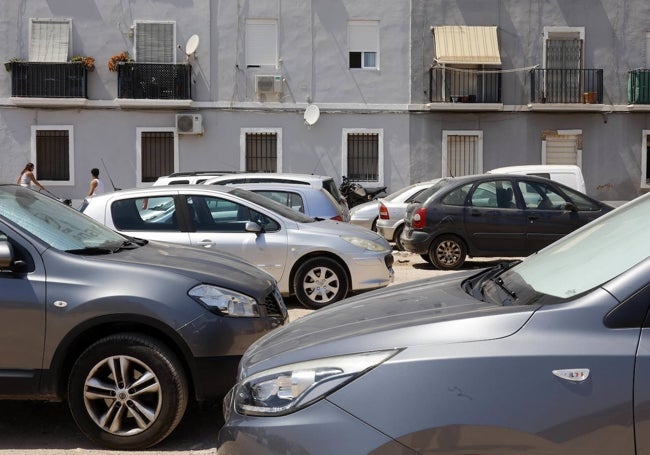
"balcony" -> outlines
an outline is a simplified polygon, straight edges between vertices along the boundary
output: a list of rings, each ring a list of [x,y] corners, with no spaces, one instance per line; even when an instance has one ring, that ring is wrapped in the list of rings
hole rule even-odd
[[[531,104],[595,104],[603,104],[603,69],[541,69],[537,68],[530,71],[531,94],[530,99]]]
[[[632,71],[628,72],[628,104],[645,105],[650,104],[650,69],[637,69]]]
[[[11,92],[12,100],[15,104],[26,105],[77,105],[86,103],[87,93],[87,69],[82,63],[26,62],[12,62],[6,64],[11,72]]]
[[[499,70],[492,71],[454,68],[448,67],[432,67],[429,71],[429,103],[445,103],[462,104],[463,107],[472,108],[472,106],[465,106],[464,103],[482,103],[497,104],[501,103],[501,74]]]
[[[164,106],[187,105],[191,104],[191,64],[173,64],[139,63],[126,62],[117,64],[118,82],[118,103],[125,105],[133,104],[140,106]]]

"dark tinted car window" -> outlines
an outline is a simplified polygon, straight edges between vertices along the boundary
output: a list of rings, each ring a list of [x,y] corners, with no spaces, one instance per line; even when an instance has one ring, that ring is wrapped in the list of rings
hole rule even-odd
[[[572,201],[580,211],[597,211],[601,209],[595,202],[589,199],[582,194],[572,189],[567,187],[563,187],[562,190],[570,197]]]
[[[198,232],[246,232],[246,223],[250,221],[256,222],[264,228],[266,232],[277,231],[280,227],[276,221],[259,212],[237,202],[215,197],[201,196],[187,196],[187,201],[190,215],[194,222]]]
[[[446,205],[459,206],[465,205],[466,198],[473,184],[468,184],[461,187],[457,188],[453,190],[443,198],[442,203]]]
[[[448,185],[451,181],[450,179],[442,179],[430,187],[426,189],[413,198],[412,202],[417,203],[423,203],[431,196],[439,190],[444,187]]]
[[[146,231],[173,230],[178,230],[176,211],[173,196],[163,196],[152,198],[134,198],[115,201],[111,206],[111,213],[115,227],[120,230],[135,231],[139,230]]]
[[[544,183],[528,181],[519,181],[519,187],[527,208],[534,208],[544,210],[564,210],[567,200],[550,185]]]

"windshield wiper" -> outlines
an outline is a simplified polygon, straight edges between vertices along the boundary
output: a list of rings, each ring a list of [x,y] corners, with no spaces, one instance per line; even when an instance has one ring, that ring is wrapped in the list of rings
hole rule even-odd
[[[111,254],[115,251],[113,249],[104,247],[84,247],[86,248],[64,250],[66,252],[71,254],[88,255],[94,255]]]
[[[502,278],[501,277],[497,277],[493,279],[490,280],[492,281],[496,284],[510,297],[514,300],[518,299],[517,298],[517,295],[506,286]]]

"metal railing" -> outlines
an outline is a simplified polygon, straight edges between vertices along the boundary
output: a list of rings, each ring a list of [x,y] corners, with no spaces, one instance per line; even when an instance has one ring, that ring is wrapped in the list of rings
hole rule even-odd
[[[567,104],[576,103],[599,104],[603,103],[603,69],[541,69],[537,68],[530,71],[531,93],[530,99],[531,103],[552,103]]]
[[[181,100],[191,99],[191,65],[187,64],[128,63],[119,63],[117,67],[118,79],[118,98],[137,99],[158,99]]]
[[[429,101],[433,103],[449,102],[454,103],[501,103],[501,73],[497,71],[461,69],[446,67],[432,67],[429,71]]]
[[[11,71],[12,97],[64,98],[87,98],[87,68],[81,63],[11,62],[8,69]]]

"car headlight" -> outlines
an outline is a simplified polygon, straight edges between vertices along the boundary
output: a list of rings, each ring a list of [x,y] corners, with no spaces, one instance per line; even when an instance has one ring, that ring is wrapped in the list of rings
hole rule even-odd
[[[257,373],[240,381],[231,392],[235,410],[241,414],[263,416],[276,416],[290,413],[307,406],[324,397],[384,362],[398,352],[398,350],[389,350],[325,358],[292,364]]]
[[[215,310],[224,315],[234,317],[260,317],[258,302],[252,297],[227,289],[210,285],[202,284],[193,288],[189,291],[189,295],[203,304],[212,310]]]
[[[353,236],[349,236],[343,235],[345,236],[341,236],[342,239],[360,248],[371,251],[382,251],[386,250],[386,246],[380,243],[371,240]]]

